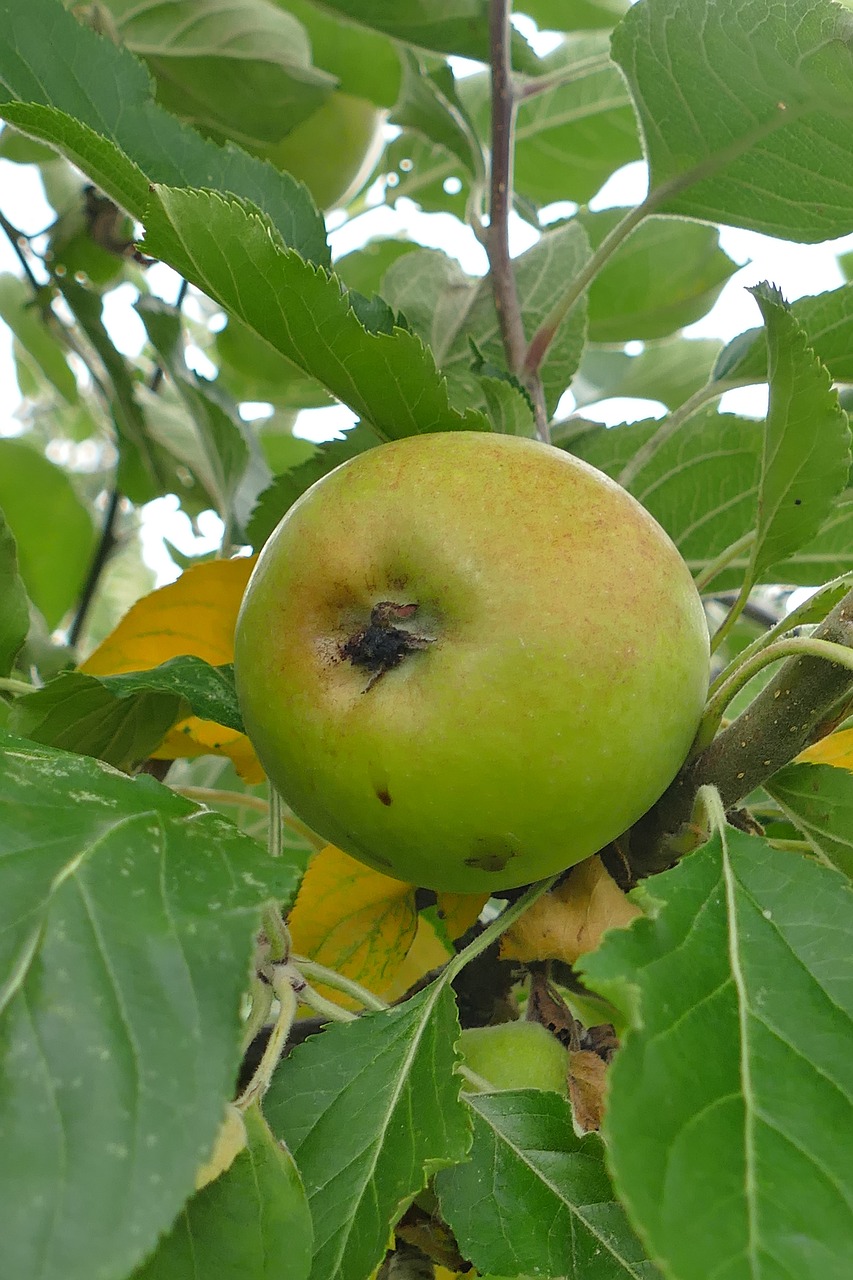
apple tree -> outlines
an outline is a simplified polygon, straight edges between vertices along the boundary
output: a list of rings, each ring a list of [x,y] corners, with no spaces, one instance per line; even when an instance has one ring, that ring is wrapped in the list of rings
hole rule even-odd
[[[853,234],[853,13],[832,0],[520,0],[513,15],[506,0],[223,0],[0,0],[0,229],[5,240],[0,313],[18,385],[0,389],[15,412],[0,432],[0,1275],[11,1280],[397,1280],[467,1276],[564,1280],[848,1280],[853,1272],[853,492],[848,488],[853,341],[852,259],[841,254],[836,288],[790,300],[769,280],[735,292],[741,331],[728,343],[692,334],[734,274],[725,227],[810,246]],[[572,643],[599,677],[612,644],[669,670],[670,681],[614,717],[616,676],[593,683],[587,784],[604,814],[619,815],[645,757],[669,761],[653,795],[589,857],[561,856],[582,818],[558,801],[576,782],[540,744],[539,711],[502,648],[499,679],[480,683],[478,742],[496,725],[519,773],[501,797],[498,837],[514,838],[506,799],[544,810],[551,877],[505,876],[489,850],[487,886],[414,874],[393,837],[369,866],[329,794],[308,806],[288,789],[296,761],[310,791],[318,742],[338,751],[337,729],[307,733],[298,715],[275,739],[291,763],[270,787],[242,718],[248,699],[277,724],[277,597],[251,625],[271,628],[265,666],[233,638],[255,558],[287,518],[287,580],[332,577],[345,604],[355,531],[341,498],[363,458],[382,475],[385,446],[456,431],[483,445],[452,477],[457,509],[478,492],[490,432],[576,467],[620,499],[598,523],[578,509],[574,550],[586,588],[552,574],[554,497],[517,480],[524,507],[481,505],[482,575],[497,598],[511,575],[548,584],[512,622],[518,639],[558,636],[563,615],[588,620]],[[356,653],[389,713],[383,751],[406,771],[393,720],[411,713],[404,673],[427,670],[434,636],[410,630],[405,582],[326,655],[332,665]],[[703,618],[696,709],[685,731],[686,679],[666,586],[607,547],[634,546],[626,503],[659,532]],[[449,726],[414,814],[416,853],[466,821],[452,686],[441,691]],[[215,550],[171,553],[158,585],[146,559],[165,500],[196,530],[215,527]],[[543,682],[555,731],[577,732],[574,686]],[[332,495],[308,544],[288,515],[307,491]],[[636,204],[609,197],[612,176],[644,161],[649,184]],[[309,442],[303,412],[333,408],[346,429]],[[425,557],[452,540],[440,519],[417,526]],[[633,574],[636,602],[593,627]],[[385,495],[358,527],[388,535]],[[612,407],[627,397],[647,416],[613,425]],[[435,466],[418,492],[446,494],[447,472]],[[370,803],[391,809],[393,786],[376,776]],[[335,844],[313,813],[336,807]],[[434,616],[452,610],[434,584]],[[51,217],[32,222],[32,192]]]

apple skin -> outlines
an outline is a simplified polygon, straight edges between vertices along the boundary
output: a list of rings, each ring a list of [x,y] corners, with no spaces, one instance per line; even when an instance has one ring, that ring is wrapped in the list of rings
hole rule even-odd
[[[564,1046],[542,1024],[520,1020],[493,1026],[464,1029],[457,1045],[467,1068],[489,1082],[497,1090],[531,1088],[546,1089],[568,1096],[568,1054]]]
[[[701,602],[685,564],[664,531],[632,497],[597,470],[556,448],[521,438],[467,431],[408,437],[360,454],[321,479],[294,504],[265,545],[247,588],[235,632],[235,676],[246,729],[271,780],[297,815],[324,838],[381,872],[436,890],[473,893],[508,888],[549,876],[588,857],[630,827],[666,789],[688,752],[703,709],[708,676],[708,633]],[[395,624],[421,644],[380,674],[343,655],[389,601],[402,612]]]
[[[380,127],[386,114],[367,100],[336,91],[318,109],[277,143],[252,146],[255,153],[296,177],[306,185],[319,208],[325,210],[344,206],[360,189],[371,173],[384,147],[384,139]]]

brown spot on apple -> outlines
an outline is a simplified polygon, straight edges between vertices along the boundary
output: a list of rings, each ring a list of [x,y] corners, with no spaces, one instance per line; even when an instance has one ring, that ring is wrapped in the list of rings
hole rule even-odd
[[[384,806],[390,806],[392,803],[392,798],[387,788],[382,787],[374,789],[377,797]]]
[[[475,841],[474,852],[464,860],[465,865],[489,873],[501,873],[510,861],[517,856],[517,852],[506,839],[499,838],[482,838]]]

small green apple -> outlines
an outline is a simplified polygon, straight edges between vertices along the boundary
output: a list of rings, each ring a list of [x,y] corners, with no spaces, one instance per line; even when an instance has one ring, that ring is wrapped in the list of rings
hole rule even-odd
[[[306,185],[319,208],[325,210],[345,205],[360,189],[369,176],[381,153],[384,143],[380,127],[385,113],[367,100],[336,91],[319,108],[276,143],[253,146],[255,152],[300,180]]]
[[[245,724],[268,776],[297,815],[326,839],[375,868],[417,885],[457,892],[491,891],[534,881],[580,862],[626,830],[664,791],[686,756],[703,710],[708,674],[708,634],[700,597],[677,550],[651,516],[615,482],[561,450],[522,438],[463,431],[406,438],[360,454],[320,480],[290,509],[264,548],[245,594],[235,636],[236,682]]]
[[[568,1052],[555,1036],[539,1023],[519,1020],[488,1027],[463,1029],[458,1045],[466,1067],[499,1090],[529,1088],[547,1089],[568,1096]]]

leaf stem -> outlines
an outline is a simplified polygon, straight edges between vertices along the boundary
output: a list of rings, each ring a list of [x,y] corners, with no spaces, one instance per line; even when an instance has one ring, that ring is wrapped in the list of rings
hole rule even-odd
[[[514,127],[517,104],[513,88],[510,58],[510,24],[511,0],[490,0],[489,15],[491,78],[491,149],[489,226],[484,242],[489,261],[492,290],[507,364],[511,372],[523,378],[533,401],[537,433],[540,439],[548,441],[548,426],[544,392],[538,366],[529,371],[524,364],[527,347],[516,280],[509,249],[509,219],[513,198],[513,163]]]
[[[835,594],[853,586],[853,573],[846,573],[827,583],[794,610],[776,622],[772,627],[743,650],[725,667],[711,684],[708,692],[710,698],[725,683],[744,662],[782,636],[793,631],[805,622],[815,622],[815,609],[822,597]]]
[[[263,930],[267,940],[270,960],[274,964],[282,964],[289,962],[291,951],[291,942],[289,930],[282,918],[278,906],[270,905],[265,908],[262,917]]]
[[[273,785],[268,783],[269,801],[268,838],[268,849],[271,857],[275,858],[281,856],[283,852],[283,809],[280,795]]]
[[[661,196],[657,196],[653,201],[649,196],[639,205],[631,209],[603,240],[574,278],[564,294],[542,323],[529,343],[523,364],[525,372],[529,375],[540,368],[561,323],[579,300],[595,277],[614,252],[648,214]]]
[[[628,489],[632,482],[650,459],[681,427],[705,405],[722,396],[727,391],[745,382],[732,379],[727,381],[710,381],[702,386],[681,405],[663,419],[660,425],[650,438],[642,445],[624,467],[617,479],[618,483]]]
[[[730,544],[694,578],[697,590],[702,593],[724,568],[728,567],[738,556],[741,552],[751,546],[755,538],[755,530],[750,530],[740,538]]]
[[[765,666],[785,658],[800,656],[810,656],[824,659],[853,671],[853,650],[845,645],[811,637],[801,636],[778,640],[762,648],[741,664],[708,701],[689,759],[693,759],[711,743],[719,727],[725,708],[738,692]]]
[[[541,94],[576,82],[589,76],[608,69],[613,65],[608,51],[592,55],[548,74],[522,80],[517,89],[517,96],[519,101],[525,102]]]
[[[291,958],[293,963],[304,976],[341,992],[356,1000],[366,1008],[375,1011],[381,1011],[389,1008],[388,1003],[354,980],[349,978],[306,957],[294,954]]]
[[[0,692],[5,692],[22,695],[33,693],[37,691],[37,686],[29,684],[11,677],[2,677],[0,680]]]
[[[285,966],[275,966],[270,980],[273,992],[279,1003],[279,1011],[259,1064],[252,1078],[235,1104],[242,1110],[263,1096],[267,1089],[285,1048],[296,1015],[298,1004],[297,997],[289,978],[289,974]]]
[[[723,621],[714,633],[711,639],[710,650],[713,655],[731,631],[747,604],[753,584],[752,577],[748,576],[744,581],[736,597],[732,603]]]
[[[450,959],[437,979],[437,983],[451,983],[465,966],[475,959],[506,931],[520,916],[552,887],[563,873],[561,872],[556,875],[531,885],[523,895],[504,909],[499,916],[487,925],[479,935],[460,952]]]

